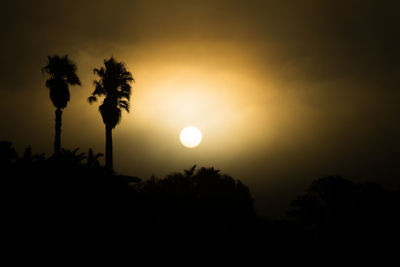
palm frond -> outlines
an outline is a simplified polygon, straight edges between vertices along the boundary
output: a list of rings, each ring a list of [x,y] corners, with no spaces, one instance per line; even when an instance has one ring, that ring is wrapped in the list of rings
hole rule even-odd
[[[57,55],[53,55],[55,56],[48,56],[48,61],[46,65],[42,69],[42,73],[46,73],[50,75],[51,78],[55,78],[64,80],[67,83],[73,85],[81,85],[80,79],[79,78],[76,74],[77,68],[75,64],[68,58],[68,55],[61,57]]]
[[[66,80],[68,84],[73,85],[81,85],[81,82],[79,78],[76,74],[75,72],[72,72],[67,74],[67,78]]]
[[[184,170],[184,172],[186,176],[186,177],[190,177],[194,174],[195,168],[196,170],[197,165],[193,165],[189,170]]]
[[[89,150],[87,158],[87,164],[89,167],[96,166],[96,167],[100,166],[100,164],[98,158],[99,158],[105,155],[102,153],[96,153],[96,155],[90,147]]]
[[[100,69],[96,69],[95,67],[94,72],[94,74],[97,74],[98,76],[103,78],[105,75],[106,70],[102,67]]]
[[[119,107],[126,110],[128,112],[129,112],[130,104],[128,101],[124,100],[120,100],[119,103]]]
[[[121,116],[121,110],[123,109],[129,112],[130,104],[131,87],[130,83],[134,80],[131,73],[126,68],[124,63],[116,61],[114,57],[104,60],[104,66],[93,69],[94,73],[100,78],[93,82],[95,88],[88,100],[91,103],[95,102],[99,96],[105,96],[102,104],[100,105],[99,110],[106,125],[110,125],[114,128],[119,123]]]
[[[130,99],[131,91],[131,86],[128,84],[122,84],[121,87],[120,92],[120,96],[128,99],[128,100]]]
[[[70,95],[68,87],[68,84],[73,85],[81,85],[81,82],[79,78],[76,73],[77,68],[75,64],[68,58],[68,55],[61,57],[58,55],[50,56],[49,54],[47,63],[42,69],[42,73],[46,73],[50,75],[50,78],[46,81],[46,85],[50,90],[50,97],[52,101],[54,106],[58,108],[65,108],[67,104],[70,99]]]
[[[95,96],[90,96],[88,97],[88,101],[91,105],[92,103],[97,101],[97,97]]]

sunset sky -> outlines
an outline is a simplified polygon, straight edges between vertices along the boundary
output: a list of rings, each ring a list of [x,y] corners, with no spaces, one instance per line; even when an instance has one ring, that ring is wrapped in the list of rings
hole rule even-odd
[[[62,146],[71,149],[78,147],[84,153],[91,147],[96,152],[104,152],[105,132],[97,104],[90,105],[86,100],[93,90],[93,68],[99,68],[111,56],[124,62],[136,81],[133,87],[130,113],[123,113],[121,122],[113,132],[114,152],[114,167],[117,172],[146,179],[153,175],[161,177],[169,173],[189,168],[193,165],[214,167],[249,186],[260,214],[280,214],[292,199],[306,188],[312,180],[327,175],[341,175],[355,181],[373,180],[390,188],[400,188],[400,8],[397,1],[247,1],[224,0],[150,1],[46,1],[11,1],[2,4],[0,48],[2,52],[0,99],[1,140],[11,141],[20,154],[26,146],[31,145],[33,152],[51,155],[54,137],[54,111],[45,82],[48,77],[40,72],[50,54],[68,55],[77,66],[82,85],[70,87],[71,99],[63,113]],[[189,124],[198,127],[203,133],[202,143],[196,148],[185,148],[179,141],[179,132]]]

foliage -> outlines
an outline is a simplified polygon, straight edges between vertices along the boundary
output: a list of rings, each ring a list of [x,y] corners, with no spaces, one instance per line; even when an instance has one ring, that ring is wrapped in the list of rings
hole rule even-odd
[[[100,79],[94,81],[95,88],[88,100],[91,103],[96,102],[100,96],[105,98],[99,108],[102,117],[105,124],[110,125],[113,129],[119,123],[121,116],[121,110],[123,109],[129,112],[130,105],[131,87],[130,83],[135,81],[132,75],[126,68],[122,62],[117,62],[112,56],[109,60],[104,60],[104,67],[94,69],[94,73],[99,76]]]
[[[258,217],[254,209],[254,202],[247,186],[214,168],[198,168],[194,166],[182,172],[173,173],[163,178],[154,177],[145,180],[135,177],[111,174],[98,164],[89,164],[89,158],[96,159],[102,155],[89,150],[88,163],[83,161],[86,157],[86,153],[79,153],[79,149],[65,150],[58,156],[46,157],[42,154],[33,154],[29,146],[20,158],[9,142],[0,142],[2,196],[7,204],[3,210],[4,222],[7,232],[3,238],[10,241],[39,240],[50,242],[81,242],[95,245],[121,242],[139,245],[170,244],[186,244],[192,247],[207,248],[246,248],[253,246],[272,253],[277,252],[332,253],[336,255],[345,252],[358,252],[368,255],[383,251],[396,253],[399,236],[400,208],[400,191],[385,191],[380,185],[373,183],[355,183],[342,177],[330,176],[315,180],[305,192],[294,200],[289,211],[290,220],[266,220]]]
[[[391,227],[390,218],[398,218],[394,220],[399,220],[399,213],[392,213],[398,206],[391,198],[391,193],[387,192],[379,185],[375,183],[366,183],[358,184],[339,176],[330,176],[314,180],[306,192],[292,201],[289,216],[305,229],[305,230],[315,243],[327,248],[339,247],[343,250],[365,251],[378,249],[394,235],[398,235],[398,229]]]
[[[81,85],[81,82],[79,78],[76,73],[77,68],[75,64],[68,58],[68,54],[62,57],[55,55],[53,56],[48,56],[48,61],[46,65],[42,68],[42,72],[50,75],[50,78],[46,81],[46,85],[50,90],[50,97],[53,104],[56,108],[62,109],[66,107],[68,102],[70,99],[70,94],[68,89],[68,85]]]

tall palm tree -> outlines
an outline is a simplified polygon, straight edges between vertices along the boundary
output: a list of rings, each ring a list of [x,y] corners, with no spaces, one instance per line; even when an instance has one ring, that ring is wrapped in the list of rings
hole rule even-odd
[[[55,132],[54,151],[55,155],[59,155],[61,151],[61,132],[62,114],[62,110],[66,107],[68,102],[70,99],[70,95],[68,85],[81,85],[80,80],[76,73],[77,68],[75,64],[68,58],[68,54],[62,57],[55,55],[53,56],[48,56],[48,60],[47,65],[42,68],[42,72],[49,74],[50,78],[46,81],[46,85],[50,90],[50,98],[53,104],[56,109],[55,113],[56,119]]]
[[[131,89],[130,83],[135,81],[132,75],[126,68],[123,62],[117,62],[112,56],[109,60],[104,60],[104,66],[98,69],[94,68],[94,73],[99,76],[99,80],[94,80],[94,84],[95,88],[88,100],[90,104],[98,100],[98,97],[104,96],[104,99],[99,108],[105,126],[106,136],[106,167],[109,171],[113,172],[113,159],[112,152],[113,148],[112,143],[112,129],[120,122],[121,116],[121,112],[123,109],[129,112]]]

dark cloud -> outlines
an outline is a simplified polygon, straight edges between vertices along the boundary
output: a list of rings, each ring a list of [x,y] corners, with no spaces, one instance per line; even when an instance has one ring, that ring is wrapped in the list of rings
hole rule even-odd
[[[208,1],[130,1],[56,1],[14,1],[6,4],[1,21],[3,35],[1,47],[2,51],[7,51],[1,73],[8,72],[6,66],[15,62],[27,65],[39,51],[64,50],[72,51],[94,46],[104,47],[139,42],[181,41],[190,39],[199,40],[228,40],[247,43],[249,49],[259,50],[259,54],[271,53],[276,56],[276,64],[300,64],[296,68],[297,74],[308,79],[329,79],[346,76],[355,76],[373,79],[378,83],[393,82],[393,75],[398,76],[400,53],[398,48],[400,44],[397,29],[400,22],[400,11],[396,1],[295,1]],[[277,43],[277,51],[263,51],[263,43]]]

